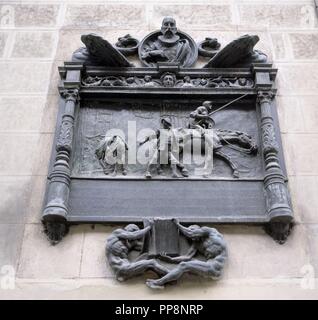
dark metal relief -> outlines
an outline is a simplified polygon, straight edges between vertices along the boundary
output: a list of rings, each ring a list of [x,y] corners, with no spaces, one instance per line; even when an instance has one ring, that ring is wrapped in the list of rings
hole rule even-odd
[[[262,226],[278,243],[284,243],[290,233],[293,220],[275,103],[276,90],[274,85],[277,71],[267,60],[266,54],[254,48],[260,38],[255,35],[243,35],[222,47],[213,34],[197,43],[187,34],[178,29],[176,21],[171,17],[165,17],[159,30],[151,33],[140,40],[129,34],[123,36],[113,45],[99,35],[89,34],[81,37],[85,46],[75,51],[70,62],[66,62],[59,68],[61,79],[59,87],[62,101],[58,118],[43,213],[43,222],[47,236],[54,245],[61,240],[73,223],[110,223],[127,225],[115,230],[107,240],[106,257],[118,280],[123,281],[151,270],[156,274],[157,279],[147,279],[146,284],[153,289],[158,289],[177,280],[187,273],[214,279],[220,279],[227,256],[227,250],[223,236],[214,228],[220,224],[254,224]],[[203,69],[196,67],[198,56],[205,61]],[[143,67],[135,67],[129,58],[138,59]]]

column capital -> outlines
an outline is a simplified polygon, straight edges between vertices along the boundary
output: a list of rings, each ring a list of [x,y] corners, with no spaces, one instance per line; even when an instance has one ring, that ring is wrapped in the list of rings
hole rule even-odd
[[[258,103],[271,102],[271,101],[275,96],[275,92],[272,90],[261,90],[257,92],[257,99]]]
[[[79,90],[77,89],[64,89],[60,91],[61,96],[67,101],[71,101],[76,102],[78,100],[79,96]]]

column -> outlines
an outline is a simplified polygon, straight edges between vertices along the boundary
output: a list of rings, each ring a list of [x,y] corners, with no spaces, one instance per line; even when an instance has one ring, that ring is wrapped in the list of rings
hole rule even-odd
[[[275,134],[274,120],[272,114],[272,106],[271,102],[274,97],[274,92],[270,90],[266,90],[262,91],[258,91],[258,102],[260,107],[261,121],[261,134],[262,150],[265,167],[265,172],[264,183],[267,213],[269,217],[269,222],[271,223],[269,233],[281,243],[285,241],[288,235],[290,228],[290,223],[292,220],[292,214],[290,196],[285,182],[286,180],[280,165],[279,158],[279,146]]]
[[[47,195],[46,205],[43,212],[43,221],[46,226],[46,231],[50,240],[54,240],[54,238],[60,238],[65,234],[60,234],[66,232],[66,228],[60,225],[65,225],[67,219],[68,207],[69,191],[71,170],[70,165],[70,159],[73,143],[75,112],[76,105],[78,98],[78,89],[66,89],[61,91],[61,95],[65,100],[65,106],[64,113],[62,117],[61,124],[57,137],[56,146],[56,156],[52,171],[49,177],[49,183]],[[63,231],[57,231],[56,229],[60,230],[63,229]],[[61,239],[57,239],[58,242]]]

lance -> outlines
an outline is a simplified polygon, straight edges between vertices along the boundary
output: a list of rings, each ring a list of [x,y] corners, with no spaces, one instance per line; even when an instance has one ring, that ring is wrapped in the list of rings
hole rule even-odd
[[[210,113],[209,112],[209,116],[227,107],[233,103],[239,100],[248,95],[249,94],[245,94],[237,98],[232,101],[231,101],[218,109],[215,110]]]

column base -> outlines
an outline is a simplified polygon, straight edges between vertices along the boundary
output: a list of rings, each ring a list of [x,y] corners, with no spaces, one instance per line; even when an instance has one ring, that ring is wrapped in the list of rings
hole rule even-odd
[[[55,245],[59,243],[68,232],[69,230],[69,226],[66,221],[44,221],[43,219],[42,223],[44,227],[44,231],[48,239],[52,245]]]
[[[293,225],[292,221],[272,221],[265,225],[264,230],[265,228],[266,233],[270,235],[274,240],[280,244],[284,244],[286,241],[288,237],[291,232]]]

